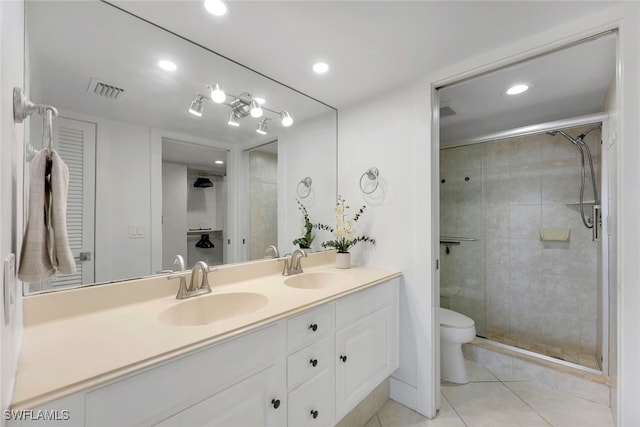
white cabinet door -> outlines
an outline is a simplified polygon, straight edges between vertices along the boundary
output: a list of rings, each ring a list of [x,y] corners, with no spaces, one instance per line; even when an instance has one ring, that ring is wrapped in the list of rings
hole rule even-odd
[[[248,427],[271,426],[278,427],[285,426],[287,417],[286,397],[283,369],[282,365],[275,365],[167,419],[155,425],[165,427],[197,427],[201,426],[222,427]]]
[[[336,419],[340,419],[369,393],[376,386],[396,369],[398,364],[397,355],[397,316],[392,306],[386,306],[337,332],[336,337]]]

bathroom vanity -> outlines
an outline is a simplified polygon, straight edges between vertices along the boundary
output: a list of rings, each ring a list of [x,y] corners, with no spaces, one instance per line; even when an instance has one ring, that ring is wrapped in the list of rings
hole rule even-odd
[[[12,410],[34,410],[28,415],[35,420],[13,421],[8,424],[17,426],[42,425],[42,419],[59,419],[51,425],[80,426],[189,426],[202,425],[223,426],[333,426],[398,367],[398,272],[360,266],[338,272],[332,261],[333,253],[310,254],[304,261],[305,273],[286,278],[279,273],[282,263],[277,260],[227,266],[209,274],[213,293],[185,300],[175,300],[178,282],[159,277],[25,298],[25,333]],[[60,306],[64,293],[68,293],[66,310]]]

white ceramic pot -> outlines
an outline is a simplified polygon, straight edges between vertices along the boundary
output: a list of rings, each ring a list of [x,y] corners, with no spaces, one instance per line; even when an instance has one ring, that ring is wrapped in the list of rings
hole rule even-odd
[[[340,252],[336,253],[336,266],[337,268],[346,269],[350,268],[351,264],[351,255],[349,252],[343,253]]]

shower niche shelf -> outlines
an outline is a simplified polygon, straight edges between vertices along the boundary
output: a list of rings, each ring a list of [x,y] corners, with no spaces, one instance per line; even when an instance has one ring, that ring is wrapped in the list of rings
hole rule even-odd
[[[462,242],[466,242],[477,241],[477,239],[476,238],[464,237],[444,236],[440,236],[440,244],[444,244],[446,249],[445,250],[446,254],[450,254],[450,247],[453,245],[458,245],[462,243]]]

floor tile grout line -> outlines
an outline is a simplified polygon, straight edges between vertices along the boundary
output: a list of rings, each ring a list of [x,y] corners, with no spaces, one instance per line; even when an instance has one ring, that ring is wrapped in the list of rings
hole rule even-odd
[[[461,421],[465,426],[465,427],[469,427],[468,425],[455,407],[449,400],[444,393],[441,392],[441,397],[444,398],[451,407]]]
[[[547,423],[552,427],[553,427],[553,425],[545,416],[541,414],[535,409],[523,398],[513,390],[506,384],[501,381],[501,382],[504,386],[506,388],[512,393],[528,407],[535,413],[539,416]],[[513,382],[517,382],[515,381],[510,381]],[[521,381],[524,382],[528,382],[526,381]]]

